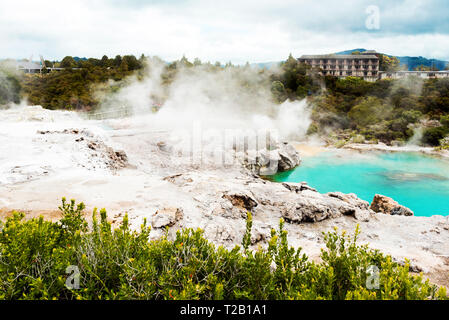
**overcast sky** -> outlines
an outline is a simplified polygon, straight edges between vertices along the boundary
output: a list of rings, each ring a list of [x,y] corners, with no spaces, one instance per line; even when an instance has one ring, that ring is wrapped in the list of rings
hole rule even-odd
[[[284,60],[290,52],[294,55],[328,53],[357,48],[374,49],[381,52],[397,55],[423,56],[449,60],[449,0],[346,0],[342,1],[328,0],[219,0],[74,0],[70,1],[30,0],[0,0],[0,58],[28,58],[33,54],[36,60],[41,53],[47,60],[60,59],[67,55],[83,57],[100,57],[104,54],[112,57],[118,54],[156,55],[168,61],[178,59],[184,55],[190,59],[197,57],[204,61],[231,61],[235,63],[277,61]]]

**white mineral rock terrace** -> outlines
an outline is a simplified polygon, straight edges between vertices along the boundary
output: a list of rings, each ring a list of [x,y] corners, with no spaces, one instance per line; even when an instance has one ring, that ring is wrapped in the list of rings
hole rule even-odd
[[[322,232],[331,230],[335,227],[352,232],[358,223],[362,230],[360,241],[391,255],[398,261],[408,258],[414,271],[421,271],[435,283],[449,286],[449,217],[437,216],[430,217],[396,216],[374,213],[369,207],[369,203],[352,194],[347,195],[337,192],[322,195],[305,183],[276,183],[261,179],[247,168],[266,170],[262,165],[267,158],[280,160],[279,167],[286,167],[299,161],[298,155],[292,151],[291,145],[280,143],[273,146],[272,150],[250,155],[243,161],[244,155],[230,148],[225,150],[223,157],[235,161],[224,166],[211,160],[208,154],[203,154],[201,161],[193,161],[189,153],[181,152],[191,141],[187,137],[161,130],[141,116],[137,119],[122,119],[98,121],[81,120],[75,113],[43,110],[39,106],[0,111],[0,214],[2,219],[13,210],[25,211],[28,218],[42,214],[51,219],[59,218],[58,206],[63,196],[85,202],[89,211],[95,206],[108,209],[108,215],[114,223],[119,223],[127,211],[132,228],[138,228],[145,217],[152,226],[151,237],[156,238],[162,234],[165,226],[169,226],[171,235],[181,227],[203,228],[207,238],[218,244],[228,247],[240,244],[244,233],[246,212],[251,211],[254,219],[252,240],[254,247],[265,245],[272,228],[277,228],[281,218],[285,218],[291,246],[302,247],[304,252],[317,260],[323,244]]]
[[[367,144],[349,143],[343,146],[343,148],[352,150],[367,151],[371,151],[376,150],[374,151],[395,152],[420,152],[426,154],[437,155],[442,157],[449,158],[449,150],[437,150],[432,147],[423,147],[414,145],[396,146],[389,146],[380,142],[376,144]]]

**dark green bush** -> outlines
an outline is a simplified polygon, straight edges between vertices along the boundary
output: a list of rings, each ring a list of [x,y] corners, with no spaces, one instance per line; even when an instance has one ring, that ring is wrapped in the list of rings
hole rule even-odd
[[[440,140],[444,138],[447,133],[448,135],[448,129],[447,129],[443,127],[437,127],[433,128],[430,128],[426,129],[423,133],[422,142],[429,145],[434,146],[439,146],[440,142]]]
[[[449,115],[445,115],[447,116],[442,116],[440,117],[440,121],[441,125],[449,129]]]
[[[204,238],[201,230],[186,229],[178,231],[174,240],[170,240],[165,236],[155,241],[149,241],[150,229],[144,221],[139,232],[130,230],[126,215],[120,228],[113,228],[107,220],[106,210],[100,210],[100,221],[95,208],[90,228],[82,215],[84,205],[63,201],[61,208],[64,217],[58,222],[49,222],[41,218],[24,221],[24,214],[16,213],[1,226],[0,241],[0,298],[5,299],[447,299],[445,291],[416,276],[410,274],[408,265],[402,266],[393,263],[390,257],[357,243],[358,228],[353,237],[333,231],[325,234],[325,246],[321,254],[322,263],[310,262],[306,255],[288,245],[287,233],[283,228],[284,223],[281,219],[279,231],[272,230],[267,249],[250,250],[252,218],[248,212],[247,229],[242,245],[230,250],[215,246]],[[371,290],[366,287],[369,266],[379,267],[379,287]],[[67,269],[74,265],[79,271],[79,289],[66,285]]]

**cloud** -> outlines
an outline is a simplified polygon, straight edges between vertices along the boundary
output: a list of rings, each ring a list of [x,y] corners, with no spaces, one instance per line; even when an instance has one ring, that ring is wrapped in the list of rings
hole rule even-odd
[[[26,58],[31,54],[42,54],[49,59],[60,59],[66,55],[100,57],[104,54],[111,56],[130,53],[135,54],[157,55],[166,60],[178,59],[184,54],[190,58],[198,57],[203,60],[239,63],[261,61],[276,61],[285,59],[290,52],[297,56],[309,53],[323,53],[363,47],[398,55],[421,55],[449,60],[448,48],[449,36],[449,4],[442,0],[403,0],[394,2],[383,0],[350,0],[342,2],[328,0],[318,1],[309,0],[259,1],[243,0],[215,1],[197,0],[172,1],[118,0],[81,0],[75,2],[43,0],[39,1],[18,0],[0,2],[0,57]],[[365,26],[366,9],[371,4],[380,8],[380,30],[367,30]]]

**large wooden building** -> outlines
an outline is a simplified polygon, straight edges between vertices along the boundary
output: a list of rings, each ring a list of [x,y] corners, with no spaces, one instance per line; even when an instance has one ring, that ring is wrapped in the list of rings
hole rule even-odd
[[[366,51],[362,53],[354,55],[339,55],[335,54],[323,55],[303,55],[298,60],[303,63],[309,64],[314,68],[319,69],[324,76],[328,75],[343,78],[350,76],[362,78],[367,81],[376,81],[379,77],[379,59],[376,55],[376,51]]]

